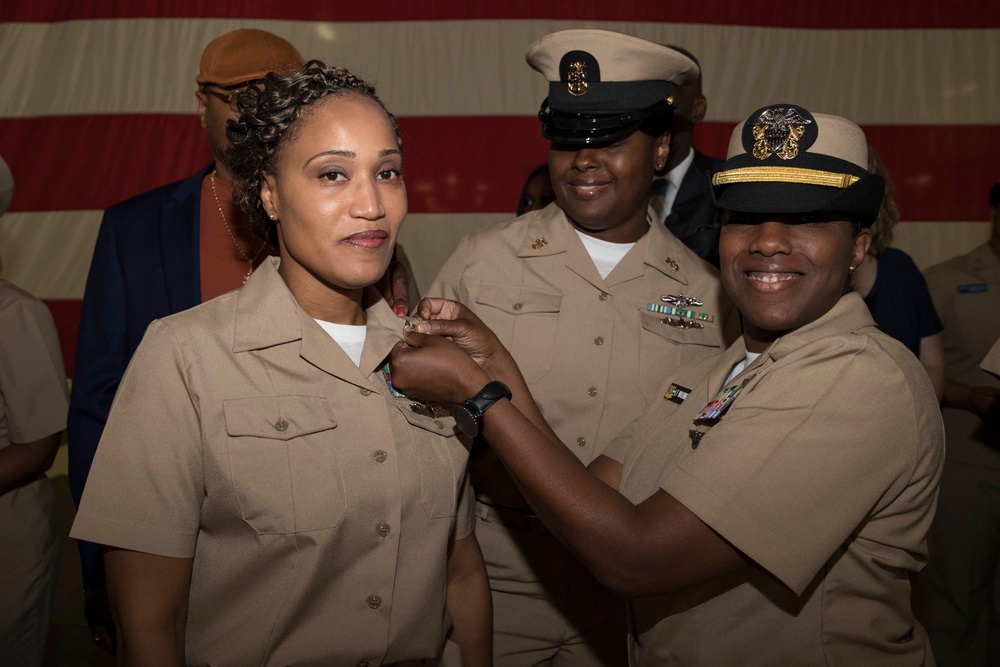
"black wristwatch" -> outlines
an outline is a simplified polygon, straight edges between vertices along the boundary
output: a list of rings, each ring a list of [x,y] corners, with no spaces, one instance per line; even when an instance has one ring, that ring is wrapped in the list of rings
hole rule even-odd
[[[463,433],[470,437],[476,437],[482,431],[482,423],[484,412],[497,401],[503,398],[511,399],[512,393],[504,383],[497,381],[492,381],[484,386],[482,390],[472,397],[452,407],[452,413],[456,423]]]

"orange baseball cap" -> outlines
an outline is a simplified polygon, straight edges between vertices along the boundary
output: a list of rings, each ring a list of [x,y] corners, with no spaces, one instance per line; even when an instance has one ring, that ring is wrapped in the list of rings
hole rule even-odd
[[[214,39],[206,47],[200,60],[200,71],[195,81],[201,85],[212,83],[219,86],[228,86],[263,78],[270,72],[281,72],[300,67],[304,61],[298,50],[285,39],[266,31],[255,29],[238,29]]]

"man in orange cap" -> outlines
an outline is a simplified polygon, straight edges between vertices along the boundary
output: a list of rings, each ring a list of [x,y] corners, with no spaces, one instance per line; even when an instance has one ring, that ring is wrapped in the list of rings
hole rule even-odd
[[[109,208],[104,215],[95,248],[83,302],[67,427],[70,485],[75,502],[79,502],[118,384],[149,323],[239,287],[260,261],[277,251],[254,236],[231,196],[231,177],[226,162],[226,121],[237,116],[238,94],[270,73],[301,67],[304,59],[292,44],[271,32],[241,28],[214,39],[206,47],[201,58],[196,95],[199,115],[214,156],[214,162],[189,178],[145,192]],[[108,607],[100,545],[80,542],[85,595],[85,611],[95,643],[114,653],[114,632]]]

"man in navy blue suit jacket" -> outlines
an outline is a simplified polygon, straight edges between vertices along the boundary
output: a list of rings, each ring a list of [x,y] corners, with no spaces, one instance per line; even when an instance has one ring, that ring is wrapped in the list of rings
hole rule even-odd
[[[211,41],[202,56],[197,95],[199,115],[216,160],[189,178],[143,193],[107,209],[100,226],[83,301],[67,428],[70,485],[75,503],[79,502],[118,385],[150,322],[200,304],[202,297],[200,229],[202,183],[209,177],[212,186],[230,181],[224,158],[228,143],[224,132],[227,120],[236,116],[234,100],[239,91],[273,71],[299,67],[303,61],[298,51],[284,39],[262,30],[235,30]],[[114,653],[114,634],[107,606],[101,546],[81,541],[80,547],[85,595],[85,611],[95,642]]]
[[[719,240],[721,225],[721,214],[713,203],[711,177],[721,166],[724,161],[706,155],[694,149],[692,145],[694,126],[702,121],[707,109],[707,100],[702,91],[702,76],[699,71],[698,79],[678,88],[669,156],[661,173],[654,179],[651,205],[672,234],[702,258],[719,267]],[[696,57],[681,47],[671,46],[699,64]]]

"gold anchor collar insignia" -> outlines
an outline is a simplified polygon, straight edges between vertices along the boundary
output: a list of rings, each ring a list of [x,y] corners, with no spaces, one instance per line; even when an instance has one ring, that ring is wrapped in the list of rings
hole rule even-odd
[[[538,250],[547,245],[548,241],[543,237],[541,237],[536,239],[532,242],[531,247],[534,250]]]

